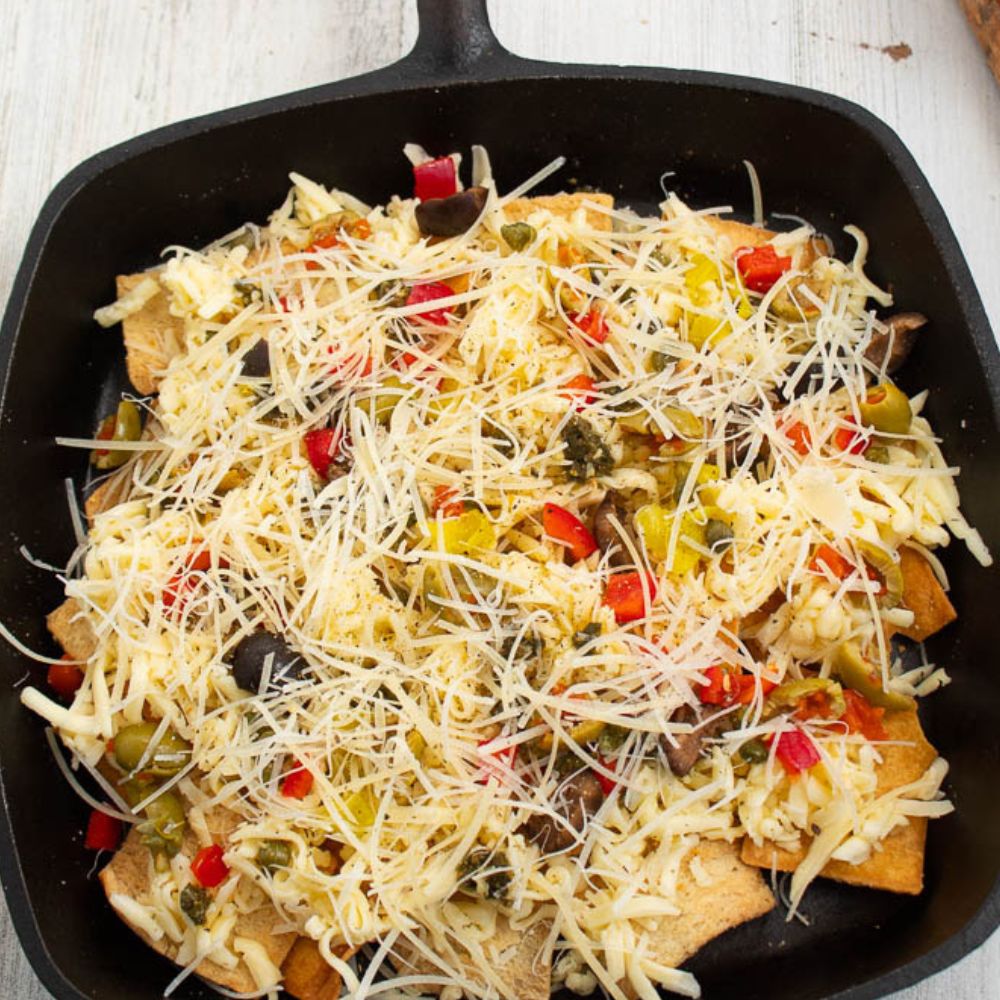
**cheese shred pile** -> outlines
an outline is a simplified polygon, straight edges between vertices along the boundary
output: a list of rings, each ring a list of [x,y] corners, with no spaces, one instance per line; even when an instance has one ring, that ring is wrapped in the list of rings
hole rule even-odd
[[[696,997],[696,980],[660,958],[658,926],[683,914],[678,895],[687,883],[712,883],[692,853],[700,842],[764,842],[809,851],[792,884],[792,904],[830,858],[860,864],[911,817],[943,814],[941,760],[916,784],[887,795],[876,789],[881,743],[822,714],[774,708],[771,692],[804,677],[830,678],[836,651],[851,642],[866,652],[890,689],[912,695],[934,667],[901,676],[885,634],[912,621],[912,612],[884,600],[880,567],[893,566],[904,543],[932,550],[958,535],[985,561],[989,556],[960,513],[954,476],[915,396],[906,432],[879,435],[861,419],[867,383],[885,378],[864,352],[885,329],[872,308],[891,301],[865,274],[866,239],[846,263],[808,226],[775,235],[770,244],[791,263],[766,292],[745,288],[735,258],[745,240],[713,211],[697,212],[670,196],[660,218],[641,218],[600,196],[574,195],[569,210],[500,196],[480,159],[485,205],[469,231],[442,240],[421,235],[412,198],[372,208],[300,176],[265,228],[248,225],[200,251],[176,246],[138,288],[97,314],[106,324],[126,321],[163,293],[184,337],[145,410],[145,432],[114,479],[125,499],[95,516],[67,586],[98,642],[69,709],[30,688],[24,701],[49,720],[79,762],[96,772],[121,728],[152,719],[192,747],[184,767],[150,794],[181,792],[189,826],[208,844],[206,818],[221,808],[236,816],[224,850],[231,877],[214,898],[207,925],[193,928],[177,902],[193,876],[182,854],[158,866],[149,898],[110,900],[134,924],[181,947],[180,962],[244,960],[265,995],[281,975],[254,942],[234,935],[235,915],[263,893],[289,927],[316,940],[355,997],[386,991],[509,997],[509,943],[536,933],[555,988],[653,997],[658,986]],[[265,657],[256,691],[239,687],[232,669],[241,641],[266,629],[301,657],[299,670],[278,678],[276,657]],[[573,562],[572,544],[610,490],[620,503],[598,531],[599,547]],[[695,767],[678,777],[664,756],[697,726],[710,729]],[[777,753],[788,732],[804,739],[819,761],[799,775]],[[585,774],[601,787],[575,818],[567,796]],[[282,865],[261,866],[261,845],[287,844]],[[352,966],[342,956],[371,943],[377,961]],[[846,572],[814,558],[824,544],[841,552]],[[740,704],[705,697],[740,680]],[[628,578],[635,615],[613,597]]]

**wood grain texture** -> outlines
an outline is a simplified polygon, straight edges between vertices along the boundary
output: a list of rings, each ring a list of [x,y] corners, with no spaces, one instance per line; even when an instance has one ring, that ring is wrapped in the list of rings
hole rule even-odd
[[[373,69],[397,59],[412,45],[416,32],[415,11],[399,0],[170,0],[0,0],[0,301],[5,301],[31,224],[51,186],[78,161],[112,144],[172,121]],[[490,4],[500,42],[519,54],[550,60],[701,68],[764,77],[832,91],[868,107],[898,131],[928,176],[955,228],[991,316],[1000,316],[1000,270],[996,263],[996,235],[1000,230],[1000,93],[957,4],[938,0],[523,0],[504,0]],[[895,1000],[996,1000],[1000,978],[1000,936],[952,969],[896,996]],[[4,909],[0,905],[0,998],[43,1000],[47,995],[27,966]]]
[[[995,78],[1000,82],[1000,0],[960,0],[961,5],[986,54]]]

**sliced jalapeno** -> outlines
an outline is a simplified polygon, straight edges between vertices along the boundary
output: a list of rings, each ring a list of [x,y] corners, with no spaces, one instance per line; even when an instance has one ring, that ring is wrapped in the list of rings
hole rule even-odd
[[[155,855],[175,856],[180,849],[186,828],[186,819],[184,809],[180,799],[171,790],[161,794],[146,806],[144,812],[146,819],[136,826],[142,842]]]
[[[846,704],[840,684],[827,678],[813,677],[788,681],[780,685],[772,691],[765,701],[764,708],[765,717],[770,717],[786,709],[796,708],[802,700],[823,693],[828,699],[830,718],[840,718],[846,710]]]
[[[913,709],[915,704],[913,699],[897,692],[885,690],[882,685],[881,678],[875,667],[865,659],[856,643],[849,642],[841,645],[833,655],[832,668],[843,684],[861,694],[874,706],[884,708],[889,711],[903,711]]]

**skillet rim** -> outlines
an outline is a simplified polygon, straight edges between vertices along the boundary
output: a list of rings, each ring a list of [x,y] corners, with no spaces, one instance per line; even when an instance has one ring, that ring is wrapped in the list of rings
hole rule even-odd
[[[12,355],[28,294],[52,229],[75,196],[110,169],[134,157],[198,134],[282,112],[371,95],[442,90],[528,80],[603,80],[642,81],[746,93],[795,101],[801,107],[819,109],[848,120],[871,137],[896,170],[931,234],[957,298],[988,388],[994,424],[1000,424],[1000,352],[977,288],[949,220],[916,161],[894,130],[866,108],[842,97],[794,85],[710,71],[547,62],[522,58],[504,50],[491,31],[484,0],[418,0],[420,28],[415,46],[400,61],[364,74],[164,125],[92,155],[73,168],[56,184],[39,211],[13,282],[0,329],[0,417],[4,414]],[[90,1000],[63,973],[50,954],[32,910],[8,812],[6,791],[0,766],[0,880],[17,937],[36,976],[58,1000]],[[1000,877],[967,923],[935,948],[879,976],[828,996],[825,1000],[873,1000],[930,977],[974,951],[1000,926]]]

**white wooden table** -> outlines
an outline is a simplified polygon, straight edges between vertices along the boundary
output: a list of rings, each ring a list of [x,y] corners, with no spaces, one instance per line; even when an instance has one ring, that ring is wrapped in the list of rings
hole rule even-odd
[[[410,48],[416,33],[415,10],[404,0],[51,0],[0,0],[0,303],[5,301],[32,221],[51,186],[77,162],[111,144],[172,121],[362,72],[392,62]],[[563,61],[655,65],[719,70],[791,82],[834,92],[865,105],[895,128],[920,162],[956,229],[991,317],[1000,317],[1000,269],[996,259],[1000,226],[1000,94],[954,0],[501,0],[492,0],[491,13],[500,42],[521,55]],[[954,968],[898,995],[894,1000],[996,1000],[1000,995],[1000,934]],[[28,967],[0,901],[0,999],[39,1000],[47,995]],[[902,42],[913,52],[899,58]]]

